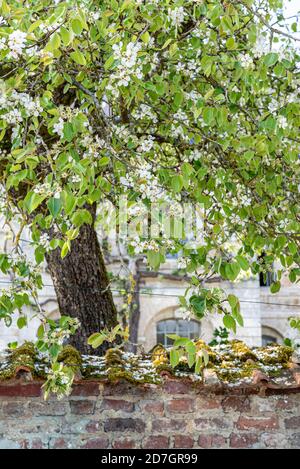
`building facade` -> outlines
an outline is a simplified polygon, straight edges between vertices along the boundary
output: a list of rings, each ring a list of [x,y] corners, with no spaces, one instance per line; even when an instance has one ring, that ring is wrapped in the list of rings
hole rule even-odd
[[[188,283],[185,279],[171,273],[178,269],[176,258],[170,258],[160,269],[159,273],[149,272],[144,264],[140,267],[138,297],[139,309],[138,342],[146,351],[151,349],[157,342],[169,344],[167,335],[173,333],[189,338],[200,337],[208,342],[212,339],[214,330],[222,326],[222,316],[216,315],[208,315],[200,323],[196,320],[186,320],[182,318],[178,297],[183,294]],[[300,315],[300,287],[285,280],[280,292],[275,295],[271,294],[268,286],[262,286],[259,278],[254,278],[234,283],[226,282],[212,284],[208,286],[220,286],[228,292],[238,296],[241,303],[241,310],[244,320],[244,327],[238,327],[236,335],[231,333],[231,337],[243,340],[250,346],[257,346],[276,341],[280,343],[285,337],[296,339],[296,332],[290,328],[288,318]],[[0,321],[0,348],[4,347],[10,342],[16,341],[21,344],[24,340],[34,340],[39,323],[38,318],[33,308],[27,312],[32,318],[27,326],[20,330],[14,321],[10,327],[6,327],[4,323]],[[50,318],[55,319],[59,318],[59,313],[52,281],[45,265],[43,271],[44,288],[40,292],[39,301],[43,309]],[[2,251],[10,252],[12,243],[4,230],[0,234],[0,245]],[[109,271],[120,272],[119,253],[113,252],[108,267]],[[22,247],[26,255],[31,256],[29,236],[24,235]],[[0,283],[3,289],[10,285],[11,279],[0,274]],[[121,301],[117,291],[114,292],[116,304],[121,307]]]

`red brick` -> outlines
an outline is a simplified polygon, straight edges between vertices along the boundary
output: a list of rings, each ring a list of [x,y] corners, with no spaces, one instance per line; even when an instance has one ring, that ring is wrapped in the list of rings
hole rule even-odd
[[[295,429],[300,430],[300,416],[295,416],[285,419],[285,428],[288,429]]]
[[[104,449],[108,447],[108,442],[109,444],[108,438],[104,437],[100,437],[98,438],[90,439],[83,443],[81,446],[82,449]]]
[[[102,426],[101,426],[100,422],[96,421],[90,421],[86,426],[86,430],[88,433],[92,433],[99,432]]]
[[[187,394],[191,391],[191,387],[192,385],[193,384],[178,380],[169,380],[169,379],[165,381],[164,386],[164,391],[168,393],[173,395],[176,394]]]
[[[72,396],[87,396],[85,397],[92,396],[98,396],[100,392],[99,387],[99,383],[93,382],[84,382],[86,383],[75,384],[72,391]]]
[[[29,403],[28,409],[32,414],[40,416],[61,416],[66,414],[67,412],[67,402],[59,402],[57,400],[53,401],[44,401],[42,402],[38,401],[34,401]]]
[[[279,427],[278,423],[278,419],[276,416],[261,418],[255,418],[243,416],[240,416],[236,426],[237,426],[238,429],[243,430],[251,429],[252,428],[260,430],[272,429],[276,429]]]
[[[134,403],[133,403],[129,401],[118,399],[105,399],[102,401],[101,408],[103,410],[111,410],[129,412],[133,412],[134,410]]]
[[[162,416],[164,412],[164,404],[163,402],[155,401],[146,401],[144,402],[140,402],[139,404],[142,411],[144,413],[158,414]]]
[[[194,440],[192,437],[185,435],[175,435],[174,438],[174,448],[193,448],[194,444]]]
[[[26,403],[20,402],[5,402],[2,407],[2,411],[3,415],[10,417],[20,417],[25,415],[25,409],[24,404]]]
[[[287,397],[283,397],[278,400],[276,405],[276,409],[281,410],[288,410],[297,409],[299,405],[298,403]]]
[[[157,436],[153,436],[153,435],[148,437],[143,445],[143,448],[146,449],[168,449],[169,447],[169,438],[166,436],[161,435]]]
[[[211,397],[201,396],[197,398],[196,403],[197,408],[203,410],[217,409],[221,409],[221,403],[220,398],[217,397],[219,396]]]
[[[182,432],[186,430],[187,423],[185,420],[173,419],[169,419],[165,418],[167,419],[157,419],[152,421],[152,431],[156,433],[166,432],[170,433],[171,432],[182,431]]]
[[[22,449],[43,449],[47,448],[47,444],[42,441],[41,439],[37,438],[33,439],[31,441],[25,440],[22,443]]]
[[[117,381],[119,382],[105,384],[103,387],[103,396],[115,397],[116,396],[133,395],[136,397],[146,398],[145,397],[149,391],[148,387],[143,385],[138,385],[131,383],[127,381]]]
[[[13,384],[0,384],[0,396],[23,397],[39,397],[41,394],[41,383],[34,383],[26,384],[20,383],[17,383]]]
[[[179,399],[173,399],[168,402],[167,407],[167,408],[169,412],[180,413],[184,413],[193,412],[194,408],[194,402],[192,399],[186,398],[181,398]]]
[[[136,444],[134,440],[127,439],[124,439],[116,441],[113,444],[113,448],[116,449],[134,449],[136,446]]]
[[[63,438],[59,438],[55,439],[51,439],[50,444],[50,449],[67,449],[68,447],[68,442]]]
[[[250,411],[250,402],[248,397],[246,396],[228,396],[222,400],[222,407],[225,412],[228,411],[232,411],[245,412]]]
[[[230,425],[226,418],[219,417],[215,417],[213,418],[199,418],[195,419],[195,425],[197,430],[205,430],[205,429],[209,430],[216,429],[214,430],[223,429],[228,429]]]
[[[258,443],[258,436],[255,434],[247,433],[249,434],[232,434],[230,437],[230,447],[233,448],[251,448],[256,444]]]
[[[71,400],[70,403],[71,413],[78,415],[81,414],[93,414],[95,409],[95,401],[85,400]]]
[[[104,423],[104,431],[107,432],[123,432],[125,431],[136,432],[140,433],[145,431],[145,423],[142,419],[124,418],[109,418],[111,419],[107,419]]]
[[[212,448],[222,448],[226,447],[226,438],[220,435],[214,434],[210,435],[200,435],[198,441],[198,446],[205,449]]]

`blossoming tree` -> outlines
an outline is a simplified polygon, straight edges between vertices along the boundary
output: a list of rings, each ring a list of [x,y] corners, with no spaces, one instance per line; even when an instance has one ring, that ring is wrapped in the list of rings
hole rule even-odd
[[[38,289],[42,287],[39,265],[46,260],[52,276],[63,321],[59,326],[64,333],[51,336],[52,355],[56,355],[58,339],[76,331],[78,318],[81,324],[72,340],[82,352],[88,351],[87,339],[92,333],[117,326],[117,314],[95,228],[96,208],[107,200],[116,205],[121,195],[126,195],[129,208],[133,211],[138,201],[147,209],[151,203],[172,201],[173,209],[179,203],[202,204],[204,212],[203,242],[195,250],[185,246],[180,239],[162,235],[152,239],[136,238],[128,243],[128,252],[146,255],[151,268],[158,268],[168,252],[181,252],[181,268],[191,275],[191,289],[180,300],[183,307],[200,318],[209,311],[223,314],[225,327],[234,330],[242,321],[237,297],[203,287],[204,282],[215,275],[233,282],[242,271],[267,272],[278,260],[277,278],[270,287],[273,293],[279,291],[281,276],[287,272],[292,283],[299,279],[300,243],[299,187],[300,57],[297,47],[297,22],[288,30],[280,10],[281,0],[102,0],[28,1],[0,0],[0,137],[1,211],[7,225],[13,230],[13,221],[18,220],[18,230],[13,232],[14,251],[0,255],[0,269],[14,280],[10,289],[0,293],[0,317],[9,324],[13,314],[19,312],[18,324],[22,328],[27,321],[22,308],[33,299],[38,305]],[[25,227],[30,227],[36,264],[30,263],[21,249],[20,238]],[[224,246],[233,239],[239,247],[233,255]],[[44,319],[39,332],[41,343],[47,330]]]

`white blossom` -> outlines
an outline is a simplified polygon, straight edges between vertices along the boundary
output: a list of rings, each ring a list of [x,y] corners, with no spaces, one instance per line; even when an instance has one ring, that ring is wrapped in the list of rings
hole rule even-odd
[[[8,46],[10,50],[9,55],[12,58],[17,59],[22,53],[23,49],[25,46],[25,44],[27,33],[24,32],[19,30],[15,30],[9,35],[8,42]]]

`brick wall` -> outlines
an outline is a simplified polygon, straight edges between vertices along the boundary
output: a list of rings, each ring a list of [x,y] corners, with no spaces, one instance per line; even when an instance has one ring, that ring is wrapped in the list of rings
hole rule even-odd
[[[109,384],[90,382],[76,385],[71,396],[61,401],[53,398],[45,402],[41,396],[40,383],[0,383],[0,449],[8,448],[164,448],[300,448],[300,392],[273,391],[272,395],[262,396],[261,389],[246,389],[239,387],[229,387],[211,391],[198,385],[194,386],[182,381],[166,380],[164,386],[135,386],[127,383]]]

